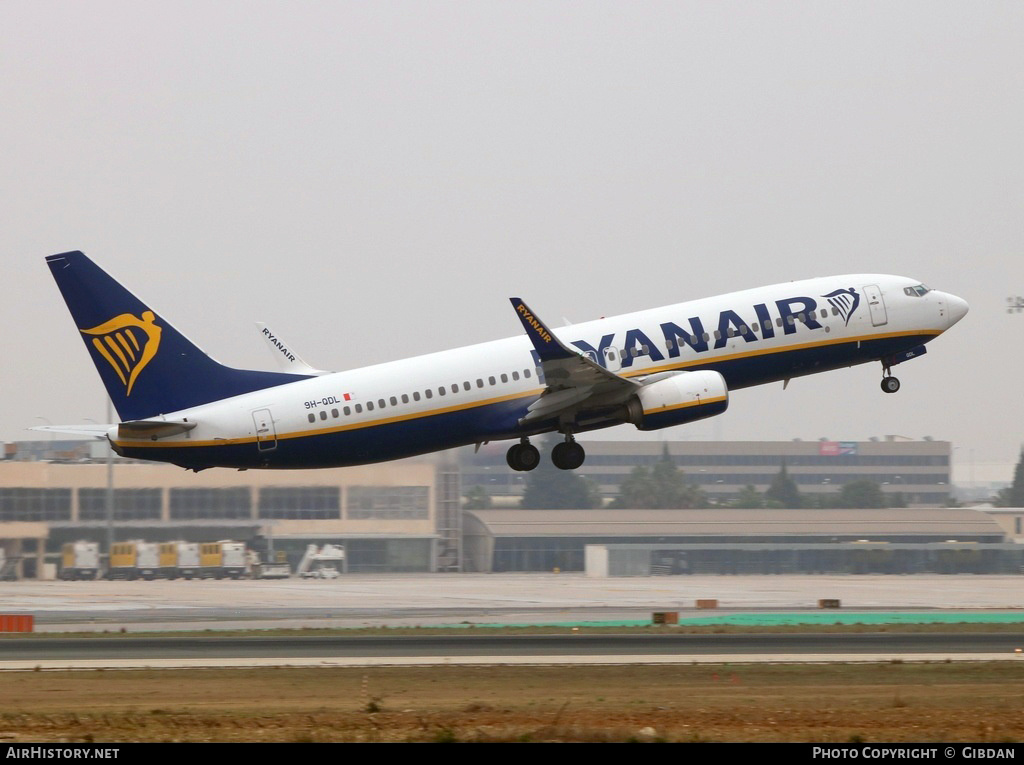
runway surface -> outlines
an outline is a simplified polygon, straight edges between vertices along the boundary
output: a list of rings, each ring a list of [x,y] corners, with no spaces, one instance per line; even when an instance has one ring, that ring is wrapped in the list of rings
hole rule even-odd
[[[677,611],[683,621],[737,613],[801,612],[841,616],[848,613],[926,611],[935,615],[962,612],[976,616],[1002,614],[1024,618],[1024,576],[692,576],[597,579],[578,574],[402,574],[393,575],[349,575],[335,580],[70,582],[0,582],[0,613],[32,613],[39,632],[172,630],[289,627],[377,627],[502,624],[649,622],[653,612]],[[716,599],[720,607],[715,612],[695,608],[697,599]],[[837,599],[842,609],[828,612],[817,608],[820,599]]]
[[[804,576],[668,577],[592,579],[580,574],[352,575],[333,580],[94,582],[0,582],[0,613],[32,613],[39,633],[115,632],[117,640],[51,637],[47,640],[7,638],[0,641],[0,669],[252,666],[326,666],[400,664],[553,664],[796,661],[804,662],[921,660],[934,661],[1024,660],[1024,578],[1008,576]],[[587,634],[594,625],[650,625],[654,612],[677,611],[680,622],[829,623],[841,621],[878,625],[894,621],[976,622],[998,620],[1019,624],[1022,629],[1000,634],[706,635],[660,634],[633,636]],[[450,635],[399,637],[227,637],[214,634],[228,629],[395,627],[451,626]],[[485,637],[468,635],[470,627],[486,625],[560,625],[573,632],[552,636]],[[210,629],[210,637],[132,638],[132,633],[177,632]],[[697,609],[696,599],[717,599],[718,610]],[[819,609],[820,599],[838,599],[840,609]]]
[[[904,657],[932,661],[1022,660],[1019,647],[1024,645],[1024,630],[1010,634],[880,633],[848,634],[685,634],[660,631],[644,634],[478,635],[461,634],[357,637],[343,636],[195,636],[27,639],[0,640],[0,669],[39,669],[118,667],[320,666],[471,663],[476,664],[544,663],[601,664],[795,661],[805,663],[835,661],[890,661]]]

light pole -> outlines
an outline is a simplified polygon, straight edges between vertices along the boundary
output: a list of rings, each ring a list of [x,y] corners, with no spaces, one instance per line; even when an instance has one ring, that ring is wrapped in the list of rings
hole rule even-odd
[[[53,450],[54,432],[51,430],[49,430],[49,440],[50,446],[45,458],[49,459],[53,457]],[[36,416],[35,419],[39,419],[43,421],[48,426],[52,428],[53,425],[51,421],[45,417],[41,416]]]
[[[113,520],[114,516],[114,492],[113,469],[113,449],[107,436],[106,475],[107,480],[106,493],[106,529],[108,561],[108,571],[110,564],[114,534]],[[106,403],[106,415],[107,423],[112,423],[112,402],[108,395]]]

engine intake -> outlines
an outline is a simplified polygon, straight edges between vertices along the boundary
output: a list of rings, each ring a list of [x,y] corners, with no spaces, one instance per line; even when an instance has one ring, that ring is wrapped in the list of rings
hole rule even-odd
[[[655,430],[703,419],[723,413],[728,408],[728,389],[724,379],[720,373],[708,370],[689,372],[675,372],[648,382],[626,404],[627,420],[641,430]]]

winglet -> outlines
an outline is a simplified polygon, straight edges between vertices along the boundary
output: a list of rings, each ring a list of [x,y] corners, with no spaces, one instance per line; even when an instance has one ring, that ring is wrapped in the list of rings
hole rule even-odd
[[[514,297],[509,299],[515,309],[541,361],[552,361],[562,359],[580,357],[579,353],[571,350],[561,343],[541,319],[534,314],[520,298]]]
[[[256,322],[257,327],[270,348],[278,364],[284,372],[296,374],[316,376],[331,374],[329,371],[316,369],[307,364],[296,352],[289,347],[263,322]]]

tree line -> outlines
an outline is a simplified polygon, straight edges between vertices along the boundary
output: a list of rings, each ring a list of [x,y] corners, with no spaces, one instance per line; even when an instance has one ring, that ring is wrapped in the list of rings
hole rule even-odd
[[[712,502],[705,491],[687,479],[685,473],[676,466],[666,446],[660,459],[650,466],[637,466],[624,478],[610,507],[622,509],[677,509],[727,507],[744,509],[799,508],[837,508],[852,509],[906,507],[902,494],[886,494],[878,483],[868,480],[857,480],[844,484],[838,493],[802,495],[796,483],[788,473],[785,462],[765,492],[760,492],[752,485],[748,485],[728,502]],[[573,471],[558,470],[547,460],[542,460],[540,465],[529,473],[520,506],[525,509],[591,509],[603,506],[597,484]],[[466,509],[482,509],[490,506],[490,499],[484,487],[476,486],[466,491]],[[1024,491],[1024,468],[1019,468],[1022,487]]]
[[[1020,508],[1024,507],[1024,449],[1022,447],[1019,460],[1015,468],[1013,480],[1011,485],[1001,490],[993,499],[993,504],[997,507],[1009,507]]]

